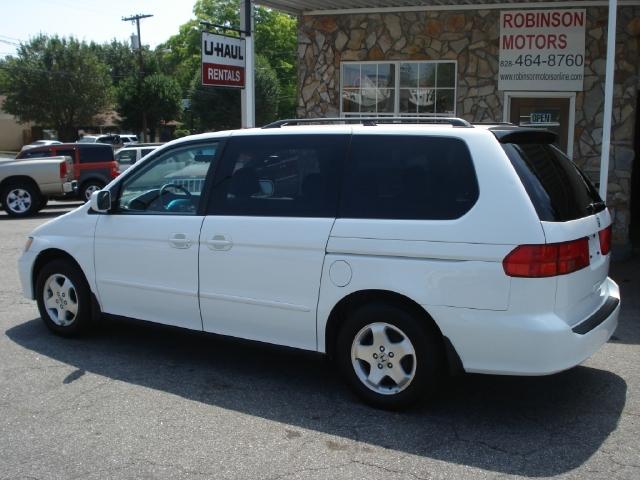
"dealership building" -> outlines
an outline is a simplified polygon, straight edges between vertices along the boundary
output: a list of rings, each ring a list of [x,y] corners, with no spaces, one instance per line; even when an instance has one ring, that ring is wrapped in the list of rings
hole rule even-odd
[[[410,116],[456,116],[475,122],[505,122],[551,129],[558,134],[558,146],[576,161],[597,184],[600,175],[608,17],[608,1],[546,1],[542,2],[442,0],[269,0],[257,2],[299,16],[298,39],[298,117]],[[640,86],[640,0],[618,0],[611,137],[607,201],[614,217],[614,242],[619,252],[630,251],[632,237],[637,245],[640,226],[639,94]]]

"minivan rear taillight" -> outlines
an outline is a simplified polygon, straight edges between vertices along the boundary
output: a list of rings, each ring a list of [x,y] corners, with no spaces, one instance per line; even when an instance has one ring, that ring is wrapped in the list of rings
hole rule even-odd
[[[589,266],[590,262],[588,239],[584,237],[573,241],[560,243],[537,245],[520,245],[510,252],[503,261],[503,267],[506,274],[513,277],[540,278],[568,274]]]
[[[67,175],[67,167],[66,160],[64,160],[64,161],[60,163],[60,178],[62,179],[66,179]]]
[[[611,247],[612,228],[610,224],[608,227],[600,231],[599,232],[600,250],[602,255],[606,255],[611,251]]]

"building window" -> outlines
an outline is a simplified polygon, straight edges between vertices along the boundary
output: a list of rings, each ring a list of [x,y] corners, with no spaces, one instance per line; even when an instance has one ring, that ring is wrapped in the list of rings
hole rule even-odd
[[[341,72],[341,116],[431,116],[435,115],[448,116],[455,115],[456,99],[456,61],[409,61],[405,62],[343,62]]]

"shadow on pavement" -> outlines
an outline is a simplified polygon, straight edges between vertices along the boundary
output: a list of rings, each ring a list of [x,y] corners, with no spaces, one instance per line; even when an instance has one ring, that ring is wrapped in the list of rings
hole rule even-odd
[[[200,402],[287,424],[406,453],[498,472],[528,476],[551,476],[567,472],[581,465],[593,455],[616,427],[625,403],[627,386],[623,378],[606,371],[581,366],[555,376],[527,378],[469,375],[452,380],[447,391],[431,403],[403,413],[392,413],[371,409],[354,398],[337,377],[331,364],[317,355],[142,323],[108,321],[93,335],[80,339],[63,339],[50,334],[38,318],[10,329],[6,333],[11,340],[26,348],[77,368],[68,378],[90,372],[113,379],[159,390]],[[326,441],[326,449],[346,450],[351,447],[345,442]]]

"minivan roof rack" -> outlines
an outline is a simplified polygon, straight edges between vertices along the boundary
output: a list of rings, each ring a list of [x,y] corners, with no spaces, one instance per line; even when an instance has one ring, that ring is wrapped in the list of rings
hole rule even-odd
[[[495,125],[496,126],[516,126],[514,123],[510,122],[487,121],[482,121],[478,122],[473,121],[475,122],[472,122],[472,125],[487,126]]]
[[[262,127],[263,129],[280,128],[283,126],[291,126],[307,124],[315,124],[319,123],[326,124],[361,124],[367,126],[373,126],[386,123],[398,123],[396,124],[409,123],[442,124],[448,124],[455,127],[459,127],[472,128],[472,125],[464,119],[453,117],[440,117],[436,116],[426,117],[419,117],[404,116],[400,117],[345,117],[315,118],[291,119],[285,119],[272,122]]]

